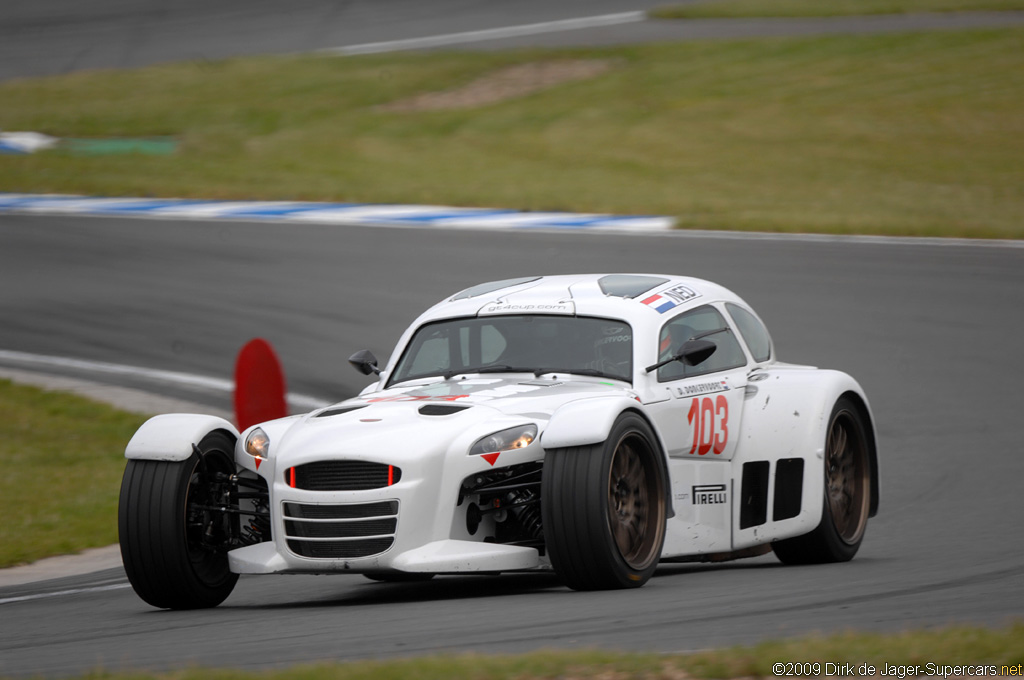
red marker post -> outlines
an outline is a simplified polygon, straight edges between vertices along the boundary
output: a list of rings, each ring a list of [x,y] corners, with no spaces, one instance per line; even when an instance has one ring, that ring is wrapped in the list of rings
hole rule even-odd
[[[261,338],[254,338],[244,345],[237,358],[235,370],[235,386],[234,403],[236,423],[240,431],[258,423],[286,416],[287,412],[285,381],[283,372],[278,358],[270,344]]]

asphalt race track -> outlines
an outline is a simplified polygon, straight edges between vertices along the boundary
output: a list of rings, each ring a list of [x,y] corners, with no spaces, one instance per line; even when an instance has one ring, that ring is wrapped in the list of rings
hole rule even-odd
[[[849,564],[784,568],[770,556],[727,564],[666,566],[639,592],[573,593],[545,575],[441,578],[426,584],[377,584],[358,577],[245,577],[224,606],[205,612],[159,612],[138,601],[118,571],[0,590],[0,674],[72,673],[98,666],[168,667],[189,663],[253,667],[326,658],[345,659],[447,651],[514,652],[549,647],[689,650],[813,631],[892,630],[967,621],[998,625],[1022,616],[1024,557],[1021,553],[1024,463],[1019,440],[1022,317],[1019,296],[1024,287],[1024,248],[636,235],[464,231],[28,216],[0,215],[0,348],[229,377],[236,349],[255,334],[270,339],[282,356],[292,389],[327,398],[349,396],[364,383],[344,358],[364,346],[385,357],[402,328],[426,305],[475,282],[524,274],[622,270],[681,272],[715,280],[741,293],[767,321],[782,359],[844,369],[860,379],[871,399],[881,434],[882,504],[857,558]],[[12,601],[49,592],[64,595]]]
[[[91,69],[129,68],[179,60],[206,61],[257,54],[295,53],[388,43],[386,50],[425,44],[407,42],[444,37],[435,45],[447,49],[500,49],[522,47],[586,46],[709,38],[883,32],[931,29],[999,27],[1024,23],[1024,12],[985,12],[798,19],[643,21],[642,11],[666,3],[661,0],[521,0],[510,2],[488,0],[219,0],[215,4],[201,0],[89,0],[35,0],[0,3],[0,81],[21,77],[52,75]],[[601,17],[603,22],[579,21]]]
[[[718,236],[456,231],[254,223],[0,215],[0,348],[230,378],[236,351],[252,336],[268,338],[282,357],[291,390],[328,399],[348,397],[366,383],[344,360],[364,346],[385,359],[402,329],[425,307],[459,289],[486,280],[540,273],[623,271],[684,273],[721,282],[747,299],[767,322],[782,360],[845,369],[860,380],[870,397],[879,428],[883,502],[856,560],[842,565],[783,567],[770,556],[725,564],[665,566],[638,592],[574,593],[544,574],[439,578],[427,584],[378,584],[356,576],[246,576],[224,606],[205,612],[161,612],[148,607],[132,593],[119,569],[0,590],[0,675],[58,675],[125,667],[170,668],[192,664],[255,668],[314,661],[449,652],[489,653],[577,647],[670,651],[693,650],[809,632],[854,629],[888,631],[962,623],[1000,625],[1022,617],[1024,579],[1021,420],[1024,248],[1006,246]],[[252,52],[281,51],[411,37],[638,9],[657,3],[604,0],[552,3],[524,0],[513,17],[507,4],[465,0],[294,3],[293,18],[283,21],[278,3],[250,1],[237,23],[230,20],[243,4],[186,2],[147,13],[125,0],[89,4],[100,12],[70,20],[80,3],[50,0],[2,10],[17,19],[0,26],[0,78]],[[327,12],[363,12],[364,30],[351,34],[323,19]],[[225,394],[181,394],[224,408]],[[134,46],[112,39],[132,32],[140,34]],[[315,41],[311,24],[325,27]],[[223,26],[237,26],[227,41]]]

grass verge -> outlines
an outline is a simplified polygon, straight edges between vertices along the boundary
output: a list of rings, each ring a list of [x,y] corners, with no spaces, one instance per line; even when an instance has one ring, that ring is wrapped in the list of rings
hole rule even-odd
[[[126,443],[145,418],[120,411],[73,395],[49,392],[0,379],[0,467],[5,471],[0,480],[0,566],[4,567],[117,542],[117,503]]]
[[[877,14],[898,14],[932,12],[987,11],[1001,11],[1024,10],[1024,0],[705,0],[684,5],[671,5],[651,10],[650,17],[667,19],[696,18],[820,17]]]
[[[674,215],[683,227],[775,231],[1023,238],[1024,229],[1024,28],[986,31],[947,31],[893,35],[694,42],[585,50],[402,54],[339,58],[286,57],[180,64],[125,71],[80,73],[0,84],[0,129],[37,131],[60,137],[176,137],[181,143],[175,156],[78,156],[58,151],[0,158],[0,191],[81,193],[100,195],[389,202]],[[514,64],[586,58],[611,60],[616,66],[600,76],[473,109],[387,112],[383,105],[425,93],[453,89]]]
[[[539,652],[513,656],[457,655],[390,661],[371,661],[314,665],[262,672],[197,668],[166,673],[118,673],[96,672],[83,677],[92,680],[400,680],[580,680],[588,677],[603,680],[686,680],[690,678],[743,678],[779,676],[771,670],[775,663],[821,664],[821,677],[836,676],[841,664],[852,664],[851,677],[864,677],[858,670],[863,664],[872,665],[879,675],[886,669],[893,678],[928,674],[928,664],[935,664],[934,674],[954,675],[953,666],[984,665],[989,674],[1007,674],[1012,667],[1019,676],[1024,658],[1024,625],[1018,624],[1000,631],[965,627],[891,635],[850,633],[826,637],[812,637],[684,655],[628,654],[597,651]],[[825,663],[837,665],[828,674]]]

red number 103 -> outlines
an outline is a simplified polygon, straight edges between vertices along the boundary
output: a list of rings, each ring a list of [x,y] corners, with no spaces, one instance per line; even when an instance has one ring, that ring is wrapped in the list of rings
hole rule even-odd
[[[720,454],[725,450],[728,439],[728,401],[724,395],[719,395],[713,400],[709,397],[699,398],[692,401],[687,418],[693,432],[693,441],[689,454],[705,455],[709,453]]]

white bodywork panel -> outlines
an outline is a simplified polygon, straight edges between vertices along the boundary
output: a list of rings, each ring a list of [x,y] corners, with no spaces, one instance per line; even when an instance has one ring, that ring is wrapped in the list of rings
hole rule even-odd
[[[234,451],[239,467],[263,478],[268,486],[273,540],[230,551],[230,568],[237,573],[388,571],[436,573],[485,572],[528,569],[549,566],[539,549],[495,541],[504,508],[476,506],[478,495],[465,495],[465,481],[541,464],[547,450],[579,446],[600,446],[624,411],[636,412],[649,422],[665,458],[672,515],[667,523],[663,558],[725,553],[812,531],[821,519],[824,492],[823,453],[829,416],[838,398],[851,393],[869,410],[861,387],[845,373],[778,364],[773,354],[758,362],[736,328],[726,329],[740,340],[746,363],[726,370],[665,382],[645,370],[665,354],[657,339],[667,321],[704,305],[714,305],[728,319],[726,304],[750,309],[727,289],[699,279],[650,276],[651,288],[631,296],[606,293],[600,275],[523,279],[480,294],[471,289],[442,302],[422,314],[403,335],[377,380],[354,398],[312,413],[259,424],[271,441],[268,458],[258,461],[244,451],[244,431]],[[592,317],[627,323],[632,333],[631,380],[565,373],[480,373],[440,375],[388,385],[417,328],[437,320],[525,314]],[[292,537],[297,525],[312,526],[317,512],[355,512],[384,507],[382,518],[395,526],[386,549],[367,557],[303,557],[294,550],[292,540],[330,540]],[[127,458],[184,461],[205,433],[220,429],[239,435],[229,422],[209,416],[174,414],[151,419],[133,437],[126,451]],[[399,481],[367,490],[319,491],[294,487],[291,470],[324,460],[384,464],[400,471]],[[537,435],[522,448],[479,455],[469,453],[474,444],[502,431],[531,426]],[[802,471],[799,503],[790,498],[791,517],[774,518],[776,479],[781,466]],[[743,502],[745,470],[763,489],[753,500],[763,512],[751,514]],[[285,516],[285,506],[300,508],[311,517]]]
[[[205,435],[216,430],[223,430],[237,437],[239,433],[234,425],[220,417],[196,414],[166,414],[153,417],[144,423],[128,443],[125,454],[126,458],[168,461],[184,461],[192,455],[194,444],[198,444]]]

